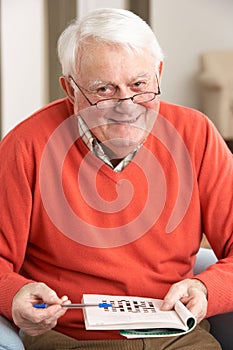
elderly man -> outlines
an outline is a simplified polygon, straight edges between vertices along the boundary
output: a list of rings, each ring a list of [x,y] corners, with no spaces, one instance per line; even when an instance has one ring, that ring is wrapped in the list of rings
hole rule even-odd
[[[145,22],[128,10],[102,9],[90,13],[80,21],[71,23],[59,38],[58,51],[63,71],[60,83],[67,96],[46,106],[12,130],[2,142],[0,151],[1,165],[0,175],[1,193],[0,280],[0,313],[21,329],[22,338],[27,349],[145,349],[221,349],[218,343],[209,333],[205,317],[233,310],[233,260],[232,255],[233,159],[223,140],[209,120],[197,111],[163,102],[159,100],[163,57],[161,49],[154,34]],[[80,301],[83,294],[133,295],[164,299],[161,310],[171,310],[179,299],[197,317],[198,325],[192,332],[182,336],[127,340],[117,331],[85,331],[82,310],[69,311],[61,305]],[[194,277],[193,267],[204,231],[220,261],[204,272]],[[35,309],[34,303],[47,303],[46,309]]]

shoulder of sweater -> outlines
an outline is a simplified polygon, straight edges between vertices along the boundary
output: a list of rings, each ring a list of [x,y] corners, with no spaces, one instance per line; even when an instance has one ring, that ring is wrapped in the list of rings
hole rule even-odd
[[[27,117],[16,125],[5,137],[10,137],[12,134],[17,135],[20,137],[26,134],[33,132],[40,132],[40,128],[46,128],[50,125],[51,129],[52,129],[59,125],[63,121],[70,116],[73,115],[73,107],[70,101],[66,98],[62,98],[54,101],[44,106],[36,111],[28,117]]]
[[[181,136],[189,150],[196,154],[197,154],[197,149],[199,154],[204,154],[208,148],[210,154],[210,158],[213,152],[213,149],[218,149],[219,154],[225,154],[228,158],[230,153],[223,138],[222,137],[214,124],[205,114],[200,111],[193,108],[183,106],[162,101],[161,101],[159,114],[160,113],[160,117],[164,118],[172,124]]]
[[[33,116],[47,111],[54,110],[59,110],[66,111],[69,113],[73,113],[73,106],[67,97],[63,97],[65,98],[58,99],[49,103],[36,111],[31,115]]]
[[[161,115],[169,119],[169,117],[172,118],[186,118],[184,117],[190,118],[194,118],[195,120],[199,119],[201,121],[205,121],[209,118],[200,111],[196,109],[189,107],[172,103],[167,102],[165,101],[161,101],[160,105],[160,109],[159,111]]]
[[[73,114],[73,107],[68,98],[62,98],[64,99],[59,99],[49,103],[36,111],[33,114],[26,118],[20,123],[16,126],[16,128],[24,124],[27,124],[27,122],[36,120],[36,122],[39,122],[40,118],[44,118],[47,116],[48,118],[55,115],[59,115],[60,114],[63,118],[64,119],[69,116]]]
[[[181,134],[185,133],[186,135],[191,134],[191,135],[198,134],[201,136],[201,139],[205,138],[209,130],[214,130],[215,128],[212,121],[205,114],[198,110],[193,108],[161,101],[159,113],[162,118],[164,118],[172,124]]]

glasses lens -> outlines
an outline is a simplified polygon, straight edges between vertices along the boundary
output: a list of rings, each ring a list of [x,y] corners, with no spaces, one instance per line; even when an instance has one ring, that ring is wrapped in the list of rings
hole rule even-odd
[[[136,103],[140,103],[152,101],[155,98],[156,94],[151,92],[147,92],[149,93],[143,93],[133,96],[133,102]]]
[[[105,100],[101,100],[96,103],[97,108],[99,109],[112,108],[116,106],[119,102],[119,99],[107,99]]]
[[[156,96],[158,94],[151,92],[147,92],[143,93],[137,94],[129,98],[117,99],[117,98],[101,100],[96,103],[97,108],[99,109],[112,108],[116,106],[122,102],[122,101],[130,99],[135,103],[138,104],[145,102],[149,102],[153,100]]]

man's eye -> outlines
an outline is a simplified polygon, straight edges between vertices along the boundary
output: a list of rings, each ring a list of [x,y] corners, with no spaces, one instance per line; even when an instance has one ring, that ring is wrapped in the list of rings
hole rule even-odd
[[[132,89],[135,91],[142,91],[146,90],[148,84],[146,83],[148,82],[142,81],[138,81],[134,83]]]
[[[144,83],[140,81],[136,82],[134,85],[137,87],[138,87]]]
[[[100,96],[110,96],[114,94],[115,92],[115,88],[111,86],[101,86],[103,87],[99,87],[97,90],[97,94]]]
[[[144,87],[148,86],[149,82],[147,81],[138,81],[133,84],[137,87]]]
[[[100,92],[105,92],[109,89],[106,87],[100,87],[100,89],[99,87],[97,91]]]

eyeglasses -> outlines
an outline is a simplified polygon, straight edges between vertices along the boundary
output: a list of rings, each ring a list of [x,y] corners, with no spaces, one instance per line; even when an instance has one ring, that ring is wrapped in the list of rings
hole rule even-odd
[[[72,81],[79,90],[91,106],[95,106],[99,109],[112,108],[118,105],[123,101],[130,100],[135,104],[139,104],[152,101],[153,100],[159,95],[161,94],[157,76],[156,77],[157,82],[158,90],[157,92],[144,92],[136,94],[130,97],[122,98],[114,98],[102,99],[94,103],[91,102],[73,78],[72,76],[67,77]]]

